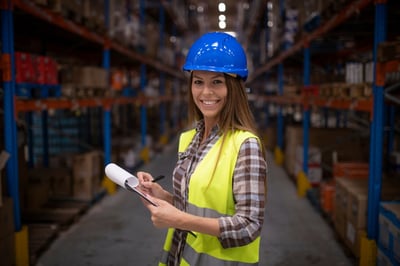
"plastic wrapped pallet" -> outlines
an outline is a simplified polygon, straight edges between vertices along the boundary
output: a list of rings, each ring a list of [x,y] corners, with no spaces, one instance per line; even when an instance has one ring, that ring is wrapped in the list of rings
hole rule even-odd
[[[381,252],[385,254],[389,261],[394,265],[400,265],[400,201],[394,202],[383,202],[380,204],[379,221],[378,245]]]

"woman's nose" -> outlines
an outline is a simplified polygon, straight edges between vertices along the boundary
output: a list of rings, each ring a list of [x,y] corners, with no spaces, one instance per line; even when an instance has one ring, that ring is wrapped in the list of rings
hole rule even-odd
[[[205,85],[203,89],[203,93],[206,94],[212,94],[213,92],[212,88],[210,86],[206,85]]]

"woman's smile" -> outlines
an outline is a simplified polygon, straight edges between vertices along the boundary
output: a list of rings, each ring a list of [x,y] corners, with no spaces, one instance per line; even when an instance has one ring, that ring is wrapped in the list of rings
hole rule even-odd
[[[192,89],[192,93],[194,101],[206,120],[212,119],[211,121],[217,122],[219,115],[225,104],[227,95],[227,89],[226,85],[225,76],[221,73],[212,72],[206,71],[193,71]]]

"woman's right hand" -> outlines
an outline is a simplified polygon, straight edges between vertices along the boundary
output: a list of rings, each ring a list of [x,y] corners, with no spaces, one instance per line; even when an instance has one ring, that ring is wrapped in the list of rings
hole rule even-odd
[[[141,172],[141,171],[136,173],[139,181],[139,186],[142,191],[147,194],[148,194],[153,197],[168,201],[168,195],[167,197],[168,192],[163,189],[162,186],[157,183],[153,182],[152,183],[153,178],[152,175],[146,172]]]

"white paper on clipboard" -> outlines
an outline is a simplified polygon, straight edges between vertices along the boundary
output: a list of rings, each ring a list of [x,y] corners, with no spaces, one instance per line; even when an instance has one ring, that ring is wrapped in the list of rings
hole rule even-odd
[[[138,188],[139,182],[136,176],[133,175],[119,166],[114,163],[109,163],[105,168],[105,172],[107,177],[115,183],[127,190],[135,192],[143,198],[150,203],[155,206],[158,206],[155,202],[150,199],[145,193],[141,192]]]

